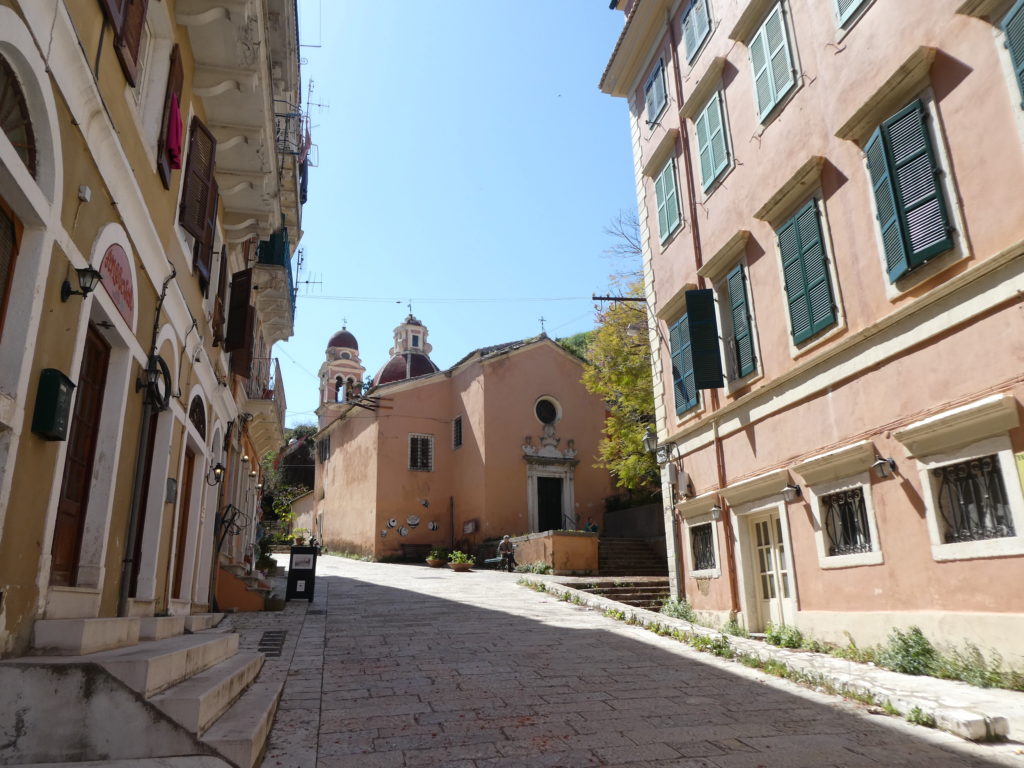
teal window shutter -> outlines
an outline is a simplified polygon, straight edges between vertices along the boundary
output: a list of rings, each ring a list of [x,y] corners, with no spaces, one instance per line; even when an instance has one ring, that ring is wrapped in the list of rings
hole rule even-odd
[[[1004,19],[1002,25],[1005,36],[1005,44],[1010,54],[1019,86],[1024,96],[1024,0],[1018,0]],[[1024,100],[1021,105],[1024,109]]]
[[[689,8],[683,18],[682,25],[682,35],[688,63],[692,63],[698,52],[700,47],[710,30],[710,17],[707,0],[692,0]]]
[[[709,289],[698,289],[685,292],[694,383],[697,389],[711,389],[723,387],[724,383],[719,345],[719,339],[713,291]]]
[[[777,232],[790,317],[793,342],[798,344],[836,323],[836,313],[824,248],[817,204],[815,200],[811,200],[787,222]]]
[[[777,3],[773,8],[752,39],[749,45],[759,116],[762,120],[795,84],[795,75],[786,26],[781,3]]]
[[[869,170],[872,178],[888,273],[890,281],[894,281],[912,269],[953,246],[953,240],[940,180],[940,170],[936,162],[924,105],[918,100],[883,122],[865,146]]]
[[[706,191],[728,165],[729,161],[728,147],[726,139],[720,92],[716,92],[698,116],[695,122],[701,171],[702,188]]]
[[[659,236],[661,243],[665,241],[680,224],[680,210],[678,198],[673,158],[670,158],[663,169],[655,179],[655,191],[658,210]]]
[[[732,343],[736,378],[741,378],[753,372],[756,368],[751,329],[751,322],[747,299],[745,271],[742,264],[738,264],[726,277],[726,283],[732,330]]]
[[[669,334],[676,413],[680,415],[696,406],[698,401],[697,391],[695,385],[687,314],[684,314],[677,322],[670,327]]]
[[[841,27],[849,19],[861,4],[864,0],[836,0],[836,5],[839,24]]]
[[[667,102],[663,62],[659,60],[658,64],[645,85],[645,97],[648,125],[652,125],[657,119],[665,107]]]

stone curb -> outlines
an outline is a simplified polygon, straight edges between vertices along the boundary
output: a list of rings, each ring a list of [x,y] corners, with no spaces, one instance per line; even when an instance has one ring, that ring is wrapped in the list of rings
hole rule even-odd
[[[649,610],[634,607],[606,598],[581,591],[550,578],[535,574],[522,574],[526,579],[545,584],[549,594],[576,596],[577,604],[599,609],[620,611],[634,618],[633,625],[645,627],[656,624],[684,630],[691,634],[712,637],[725,637],[736,650],[763,660],[776,660],[800,672],[817,677],[841,690],[870,695],[882,704],[886,702],[904,714],[916,708],[925,716],[933,718],[937,727],[965,739],[973,741],[999,740],[1007,738],[1010,732],[1009,719],[1001,714],[946,703],[920,690],[922,680],[927,680],[930,687],[944,689],[939,695],[947,694],[953,699],[962,699],[965,691],[980,690],[961,682],[922,678],[889,671],[872,665],[838,659],[822,654],[780,648],[758,641],[724,634],[715,630]],[[845,671],[832,667],[843,666]]]

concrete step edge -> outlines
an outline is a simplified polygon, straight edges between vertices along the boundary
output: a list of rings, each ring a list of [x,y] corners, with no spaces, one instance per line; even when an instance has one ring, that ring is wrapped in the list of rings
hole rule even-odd
[[[112,617],[107,618],[53,619],[42,619],[34,621],[33,630],[33,648],[35,652],[50,655],[60,655],[75,656],[91,654],[137,645],[139,641],[141,621],[138,617]]]
[[[217,633],[212,632],[182,635],[148,642],[139,646],[107,652],[90,658],[135,691],[148,698],[234,655],[238,648],[239,636],[233,633]]]
[[[259,761],[271,728],[284,685],[284,681],[253,684],[206,732],[200,739],[240,768],[252,768]]]
[[[233,656],[179,683],[152,697],[149,701],[193,734],[200,735],[242,695],[248,685],[255,679],[263,665],[264,654],[256,652],[239,652]]]

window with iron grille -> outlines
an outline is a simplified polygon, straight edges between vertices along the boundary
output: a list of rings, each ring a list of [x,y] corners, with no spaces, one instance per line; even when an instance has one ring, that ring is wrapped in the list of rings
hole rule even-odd
[[[14,70],[4,57],[0,55],[0,128],[7,137],[32,176],[36,176],[36,144],[28,107],[23,89]]]
[[[1009,502],[1001,471],[998,455],[993,454],[935,468],[930,471],[938,488],[936,493],[943,530],[941,534],[945,543],[964,542],[1016,536]]]
[[[689,528],[691,551],[694,572],[714,569],[716,564],[712,523],[700,524]]]
[[[411,434],[409,437],[409,469],[417,471],[432,471],[433,467],[433,437],[429,435],[423,435]]]
[[[865,501],[863,487],[856,487],[825,495],[820,498],[820,506],[823,512],[826,533],[828,538],[828,556],[845,555],[873,551]]]
[[[458,415],[453,422],[453,447],[458,448],[463,444],[462,417]]]
[[[4,203],[0,199],[0,335],[2,335],[7,304],[9,299],[21,233],[21,225]]]

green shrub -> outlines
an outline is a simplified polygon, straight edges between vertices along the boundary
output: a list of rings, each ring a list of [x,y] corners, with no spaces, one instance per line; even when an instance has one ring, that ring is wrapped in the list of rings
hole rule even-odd
[[[931,728],[936,728],[936,721],[934,717],[915,706],[907,713],[906,717],[907,721],[913,724]]]
[[[727,637],[720,635],[715,635],[711,636],[707,635],[698,634],[691,637],[690,644],[696,649],[705,652],[711,653],[717,656],[725,658],[731,658],[736,654]]]
[[[661,607],[660,613],[671,617],[685,620],[695,624],[697,618],[695,612],[690,604],[685,599],[680,601],[679,600],[669,599]]]
[[[765,633],[765,638],[768,643],[779,647],[788,648],[802,648],[804,644],[804,639],[801,631],[793,625],[778,625],[770,623],[766,626]]]
[[[936,660],[934,674],[938,677],[949,679],[961,680],[971,685],[984,688],[993,687],[1011,687],[1007,684],[1012,676],[1002,670],[1002,657],[997,653],[993,653],[992,658],[988,660],[976,645],[968,643],[963,650],[953,649],[948,654],[939,654]]]
[[[449,556],[448,550],[444,548],[433,548],[428,555],[428,559],[443,560],[447,559]]]
[[[462,563],[475,564],[475,557],[456,550],[448,555],[449,561],[453,563]]]
[[[896,628],[890,633],[888,642],[879,652],[878,663],[882,666],[900,673],[915,675],[929,675],[935,671],[937,664],[937,652],[918,627],[913,626],[904,631]]]
[[[519,573],[549,574],[551,570],[551,565],[542,561],[537,561],[530,563],[517,565],[515,571]]]
[[[749,638],[749,632],[736,621],[735,616],[722,626],[721,631],[726,634],[738,637]]]

